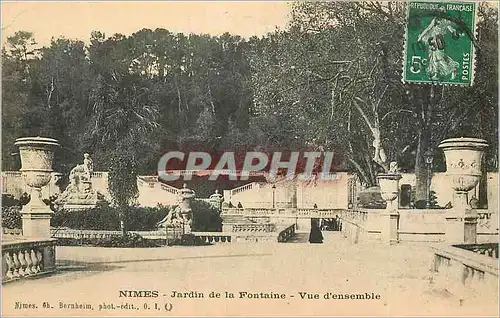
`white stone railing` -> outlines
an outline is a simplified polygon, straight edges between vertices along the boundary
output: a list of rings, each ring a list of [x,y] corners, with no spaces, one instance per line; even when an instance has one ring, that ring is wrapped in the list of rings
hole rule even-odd
[[[431,247],[434,253],[432,263],[433,279],[433,283],[439,287],[448,289],[452,294],[460,299],[464,299],[468,298],[467,296],[480,294],[481,298],[486,297],[491,297],[498,302],[498,259],[490,256],[484,255],[462,248],[443,244]],[[498,252],[498,243],[496,243],[496,249]]]
[[[180,190],[172,186],[165,184],[162,183],[161,185],[161,189],[172,194],[177,195],[178,195]]]
[[[137,181],[139,186],[141,186],[145,187],[154,188],[156,182],[148,181],[142,176],[137,176]]]
[[[235,188],[231,190],[231,198],[239,193],[246,191],[249,191],[255,189],[259,189],[259,185],[257,182],[254,182]]]
[[[380,217],[384,210],[355,209],[357,210],[342,210],[339,215],[341,224],[340,224],[342,236],[348,239],[351,243],[355,244],[370,239],[380,239],[381,228]]]
[[[265,233],[270,233],[275,232],[276,228],[276,225],[271,223],[251,223],[247,224],[231,224],[231,232],[251,232],[256,233],[254,232]]]
[[[232,239],[231,233],[219,232],[193,232],[191,233],[195,236],[195,240],[200,243],[229,243],[233,240]]]
[[[256,216],[287,216],[292,217],[315,218],[332,218],[339,215],[345,211],[349,211],[351,210],[335,209],[316,209],[298,208],[300,209],[292,208],[278,208],[274,209],[270,208],[223,208],[221,215],[233,215]]]
[[[279,232],[278,237],[278,242],[282,243],[285,242],[289,241],[295,234],[296,226],[295,224],[292,224]]]
[[[28,277],[50,273],[56,271],[55,260],[55,249],[56,239],[39,239],[35,240],[25,239],[14,239],[16,240],[2,242],[2,270],[3,274],[2,279],[2,283],[4,283]]]
[[[22,236],[22,229],[13,229],[5,228],[6,227],[2,228],[3,234],[13,236]]]
[[[243,201],[242,203],[244,206],[244,208],[268,208],[272,205],[272,201],[255,201],[247,202]],[[275,207],[278,208],[287,207],[291,207],[292,202],[288,201],[275,201]],[[230,201],[234,204],[238,202],[238,198],[231,198],[233,199],[229,199],[226,201]]]
[[[223,208],[221,214],[234,215],[245,215],[245,209],[241,208]]]
[[[66,228],[62,229],[52,228],[51,231],[51,236],[55,238],[78,239],[100,239],[118,237],[122,236],[122,231],[106,230],[82,230],[68,229]],[[129,233],[133,233],[138,234],[145,238],[152,239],[163,239],[167,237],[173,237],[177,235],[175,234],[182,231],[178,229],[167,228],[169,229],[163,229],[151,231],[128,231]]]
[[[96,171],[98,172],[93,172],[92,174],[92,178],[108,178],[108,172]]]
[[[397,221],[397,232],[399,241],[440,242],[445,241],[446,216],[449,210],[445,209],[399,209],[396,217]],[[353,243],[366,239],[379,239],[384,226],[383,215],[388,212],[384,209],[351,209],[347,210],[343,210],[340,216],[343,224],[342,229],[343,236],[350,239]],[[478,239],[478,243],[491,242],[498,234],[497,220],[493,217],[498,215],[482,209],[477,211],[479,215],[477,229]]]
[[[121,231],[90,230],[82,230],[60,229],[62,230],[52,229],[52,236],[56,238],[77,239],[98,239],[118,237],[122,235]],[[168,240],[179,239],[182,234],[182,229],[171,228],[152,231],[129,231],[129,233],[135,233],[140,235],[145,238],[152,239],[163,239],[167,238]],[[200,242],[209,243],[215,242],[216,243],[220,243],[231,242],[231,233],[219,232],[191,232]]]
[[[10,177],[21,177],[21,172],[19,171],[3,171],[2,174],[3,176]]]

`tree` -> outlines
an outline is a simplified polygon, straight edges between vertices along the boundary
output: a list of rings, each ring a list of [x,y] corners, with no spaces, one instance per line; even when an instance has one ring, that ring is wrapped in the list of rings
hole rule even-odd
[[[126,213],[130,204],[133,203],[138,195],[137,178],[137,172],[136,161],[133,153],[130,152],[130,149],[124,148],[118,148],[110,155],[109,164],[109,190],[113,200],[113,203],[119,208],[119,216],[120,226],[123,236],[126,236],[126,227],[125,225]]]
[[[96,78],[90,98],[93,105],[93,112],[88,129],[87,139],[96,147],[96,151],[103,153],[106,162],[109,168],[109,177],[110,193],[114,203],[120,208],[120,221],[122,232],[126,234],[125,221],[125,215],[128,205],[132,203],[137,194],[137,163],[140,153],[146,151],[154,146],[154,138],[159,125],[157,121],[158,115],[158,106],[155,100],[155,92],[149,88],[145,79],[138,75],[130,72],[128,68],[132,59],[127,49],[128,41],[120,35],[116,35],[115,37],[104,42],[96,41],[91,54],[95,54],[92,67]],[[104,58],[107,63],[102,63]]]
[[[473,87],[439,87],[405,84],[401,83],[402,43],[404,35],[406,4],[399,2],[325,2],[319,3],[301,2],[293,5],[291,22],[288,30],[270,34],[255,47],[252,62],[255,71],[252,77],[256,99],[256,108],[267,116],[283,115],[282,109],[297,120],[293,123],[297,128],[307,123],[315,123],[312,128],[300,130],[305,140],[340,150],[367,185],[375,184],[375,175],[378,170],[386,170],[388,161],[398,161],[403,169],[413,169],[417,176],[417,199],[426,199],[427,174],[422,154],[428,149],[433,150],[442,139],[460,133],[476,105],[484,105],[490,110],[482,113],[495,113],[497,105],[489,102],[498,100],[492,75],[498,69],[496,48],[497,38],[491,30],[497,30],[495,16],[496,8],[479,5],[480,22],[478,42],[480,47],[484,43],[488,49],[487,55],[478,50],[477,82]],[[482,133],[471,133],[475,136],[489,134],[489,139],[496,140],[494,129],[481,129]]]

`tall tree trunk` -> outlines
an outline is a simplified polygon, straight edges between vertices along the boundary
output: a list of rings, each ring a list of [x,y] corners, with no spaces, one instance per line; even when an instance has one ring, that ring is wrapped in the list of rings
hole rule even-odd
[[[488,180],[486,163],[486,156],[484,155],[482,159],[482,163],[481,167],[482,173],[481,178],[479,182],[478,189],[479,194],[478,192],[479,207],[482,208],[488,208],[488,185],[487,187]]]
[[[119,213],[120,229],[122,233],[122,235],[124,238],[127,234],[125,224],[125,209],[124,207],[120,207],[119,210],[120,211]]]
[[[430,131],[428,127],[423,127],[418,133],[418,143],[416,156],[415,161],[415,174],[416,178],[415,187],[416,187],[415,202],[422,200],[428,200],[428,176],[427,165],[423,156],[425,152],[430,146]]]

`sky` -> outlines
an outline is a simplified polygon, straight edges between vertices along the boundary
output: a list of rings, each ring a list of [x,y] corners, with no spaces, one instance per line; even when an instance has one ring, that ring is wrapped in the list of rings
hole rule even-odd
[[[129,35],[143,28],[164,28],[172,32],[218,35],[227,32],[247,38],[254,35],[261,36],[276,29],[276,27],[285,28],[288,21],[289,5],[284,1],[223,1],[179,1],[135,2],[131,1],[85,2],[61,1],[57,2],[27,1],[1,1],[2,43],[17,31],[22,30],[33,32],[37,43],[41,45],[48,45],[52,37],[62,36],[72,39],[77,39],[88,42],[92,31],[97,30],[103,32],[108,36],[118,33]]]

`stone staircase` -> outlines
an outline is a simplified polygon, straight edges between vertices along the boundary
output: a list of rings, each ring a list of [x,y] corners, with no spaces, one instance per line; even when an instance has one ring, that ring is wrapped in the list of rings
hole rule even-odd
[[[308,243],[309,241],[309,232],[296,232],[295,235],[288,240],[287,243]]]
[[[148,177],[139,176],[137,179],[139,194],[138,200],[141,205],[146,206],[155,206],[159,204],[166,205],[173,205],[177,204],[178,200],[177,192],[179,189],[163,184],[159,182]]]

